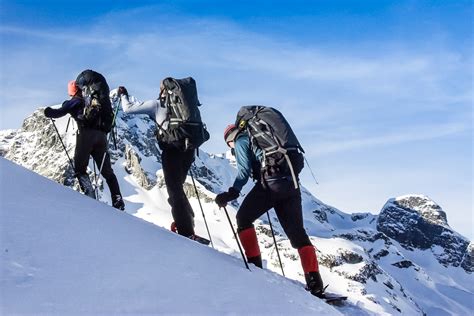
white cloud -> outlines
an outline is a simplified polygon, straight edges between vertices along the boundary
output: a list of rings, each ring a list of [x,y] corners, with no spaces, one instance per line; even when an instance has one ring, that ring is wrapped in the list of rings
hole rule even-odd
[[[328,139],[327,135],[319,135],[319,137],[313,137],[314,141],[313,146],[306,153],[310,156],[320,156],[340,152],[349,151],[355,149],[367,148],[381,146],[390,146],[398,144],[408,143],[421,141],[425,141],[464,132],[471,128],[466,124],[445,124],[443,125],[417,126],[398,130],[396,133],[387,133],[382,135],[361,137],[359,138],[347,137],[347,134],[342,133],[338,135],[332,135],[332,140]]]
[[[281,39],[260,35],[223,21],[204,21],[189,19],[183,26],[181,18],[174,25],[169,17],[156,16],[154,22],[147,19],[140,21],[140,16],[150,8],[141,8],[134,11],[110,13],[96,24],[69,29],[64,32],[56,30],[35,30],[4,26],[0,27],[1,35],[21,42],[22,52],[6,51],[2,63],[7,73],[17,72],[2,80],[0,94],[2,108],[18,104],[18,94],[13,95],[7,92],[23,84],[30,85],[33,80],[36,89],[53,90],[47,96],[54,95],[61,100],[65,91],[56,92],[58,87],[84,68],[94,68],[104,73],[112,85],[124,84],[130,87],[131,92],[143,99],[156,97],[159,80],[166,75],[180,76],[193,75],[198,81],[202,101],[209,113],[225,111],[226,122],[208,122],[212,132],[219,132],[232,119],[240,105],[259,103],[280,107],[298,131],[314,130],[330,132],[337,126],[357,127],[364,121],[376,120],[382,116],[391,115],[393,119],[405,112],[406,115],[429,111],[443,111],[454,103],[468,104],[472,98],[471,86],[463,79],[469,76],[470,59],[461,58],[462,53],[446,47],[434,53],[423,50],[391,50],[393,43],[382,43],[372,49],[382,52],[358,50],[356,44],[351,51],[338,51],[320,48],[316,45],[303,46]],[[372,137],[374,130],[366,129],[367,134],[355,140],[334,146],[326,146],[329,151],[351,149],[365,143],[376,145],[384,142]],[[403,128],[418,124],[414,117],[400,125],[401,129],[394,132],[403,134]],[[412,140],[398,135],[395,141]],[[35,107],[28,100],[23,106]],[[466,106],[453,111],[466,111]],[[444,124],[460,124],[447,120]],[[378,135],[388,132],[376,130]],[[394,138],[389,135],[379,139]],[[164,18],[166,23],[159,27]],[[41,103],[48,103],[43,97]],[[220,146],[214,142],[213,148]]]

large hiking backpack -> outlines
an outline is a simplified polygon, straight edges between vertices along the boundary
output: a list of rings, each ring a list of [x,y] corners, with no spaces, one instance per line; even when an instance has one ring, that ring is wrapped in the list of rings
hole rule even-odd
[[[109,87],[103,75],[92,70],[85,70],[77,76],[76,83],[80,90],[81,89],[84,100],[84,108],[82,116],[82,124],[87,127],[99,129],[107,133],[111,131],[113,123],[113,112],[109,96]]]
[[[240,130],[246,130],[251,140],[251,144],[262,150],[263,154],[261,169],[263,182],[267,179],[282,176],[291,176],[294,182],[295,188],[298,188],[298,175],[304,167],[304,158],[302,154],[304,151],[292,129],[288,122],[280,112],[274,108],[257,105],[241,107],[237,115],[236,124]]]
[[[181,139],[174,140],[173,144],[183,150],[196,149],[211,137],[202,121],[199,109],[200,103],[198,98],[196,84],[195,80],[191,77],[180,79],[175,79],[167,76],[162,82],[162,89],[160,93],[160,98],[161,106],[168,108],[168,129],[171,130],[179,129],[179,134]]]

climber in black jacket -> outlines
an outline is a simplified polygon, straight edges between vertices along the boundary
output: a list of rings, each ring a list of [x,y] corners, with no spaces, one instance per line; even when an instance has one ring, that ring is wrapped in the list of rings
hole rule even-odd
[[[74,118],[78,126],[78,130],[76,136],[76,145],[74,157],[74,170],[79,180],[80,187],[85,194],[90,197],[95,198],[94,190],[87,172],[87,168],[90,154],[99,168],[102,166],[101,173],[106,180],[111,194],[112,206],[123,211],[125,207],[118,182],[111,166],[110,156],[107,151],[108,142],[107,141],[106,132],[101,128],[99,124],[85,120],[83,115],[85,106],[84,98],[82,96],[82,92],[78,87],[75,80],[69,82],[68,87],[68,92],[72,99],[64,101],[60,109],[54,109],[48,106],[44,111],[44,116],[51,118],[58,118],[63,116],[69,114]]]

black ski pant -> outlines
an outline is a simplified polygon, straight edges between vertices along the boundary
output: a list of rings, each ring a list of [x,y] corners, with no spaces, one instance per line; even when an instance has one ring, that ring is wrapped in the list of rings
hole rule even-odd
[[[253,226],[253,222],[273,207],[282,227],[289,239],[292,246],[297,249],[305,246],[312,245],[303,225],[303,221],[300,189],[295,189],[292,180],[280,180],[269,182],[265,189],[261,183],[257,183],[244,199],[236,215],[238,228],[239,232]]]
[[[107,151],[108,144],[107,140],[107,136],[105,132],[96,129],[88,128],[80,128],[77,133],[74,160],[75,171],[79,177],[87,175],[87,168],[89,161],[89,157],[92,156],[99,169],[103,160],[103,166],[101,172],[102,175],[106,181],[112,196],[121,195],[119,185],[116,177],[111,166],[110,156]]]
[[[188,237],[194,235],[194,212],[184,191],[183,186],[192,163],[194,160],[194,150],[183,151],[173,146],[162,147],[162,166],[167,190],[169,197],[168,201],[170,205],[173,218],[176,224],[177,230],[179,234]]]

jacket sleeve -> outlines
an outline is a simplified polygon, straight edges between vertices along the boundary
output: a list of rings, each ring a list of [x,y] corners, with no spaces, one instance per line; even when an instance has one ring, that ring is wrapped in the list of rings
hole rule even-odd
[[[58,118],[66,115],[67,114],[72,114],[73,111],[76,110],[76,107],[80,106],[81,102],[82,101],[77,98],[72,98],[72,99],[64,101],[61,107],[62,108],[57,109],[51,108],[49,117],[54,118]]]
[[[248,137],[239,137],[235,142],[235,154],[237,165],[237,176],[233,184],[233,188],[240,192],[243,187],[248,181],[252,173],[252,157],[253,153],[250,147],[250,142]]]
[[[121,97],[121,103],[123,111],[128,114],[145,114],[155,121],[158,113],[159,105],[158,100],[149,100],[144,102],[140,102],[134,99],[130,100],[129,96],[123,95]]]

